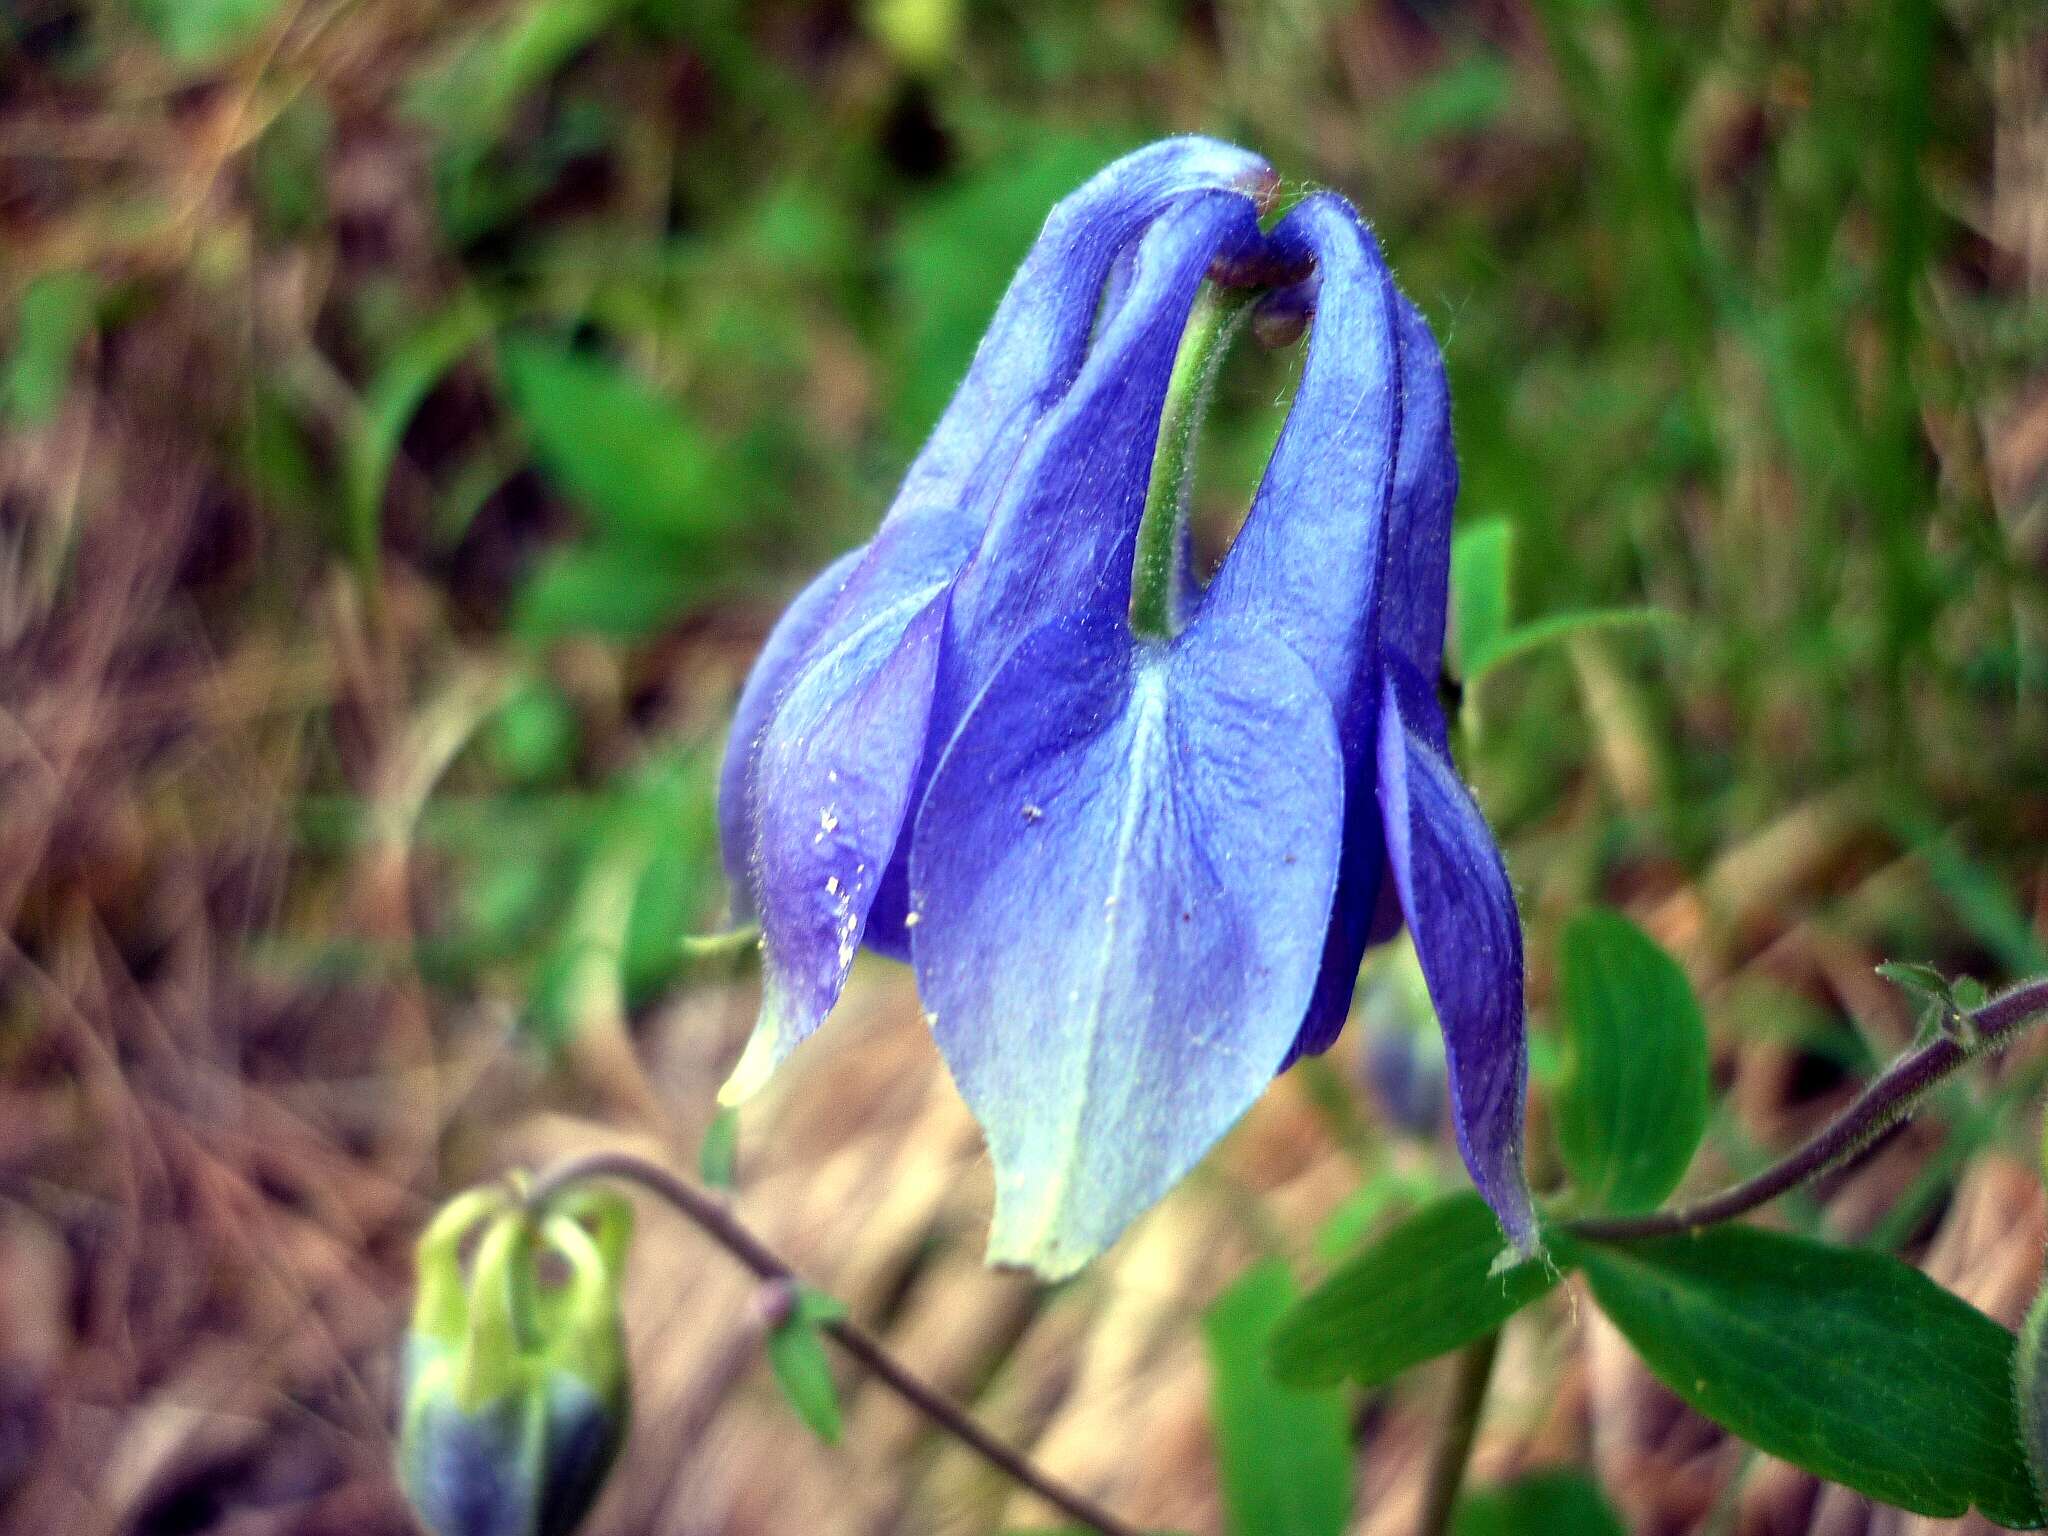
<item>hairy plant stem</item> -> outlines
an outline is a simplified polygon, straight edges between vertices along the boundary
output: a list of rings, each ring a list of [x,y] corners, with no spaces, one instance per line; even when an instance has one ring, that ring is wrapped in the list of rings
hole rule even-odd
[[[822,1330],[872,1375],[928,1421],[1081,1526],[1102,1536],[1140,1536],[1139,1532],[1076,1491],[1056,1481],[899,1363],[872,1334],[844,1319],[821,1323]],[[677,1210],[762,1282],[798,1284],[794,1271],[735,1217],[721,1200],[652,1159],[622,1149],[573,1155],[534,1176],[525,1195],[528,1209],[538,1212],[573,1187],[604,1179],[636,1185]]]
[[[1422,1516],[1417,1528],[1420,1536],[1447,1536],[1464,1485],[1498,1351],[1500,1335],[1498,1328],[1469,1345],[1459,1354],[1454,1394],[1431,1467]]]
[[[2048,976],[2023,982],[1971,1011],[1958,1014],[1940,1034],[1895,1060],[1849,1107],[1798,1148],[1752,1178],[1695,1203],[1645,1215],[1577,1218],[1560,1223],[1563,1231],[1577,1237],[1612,1240],[1683,1234],[1739,1217],[1852,1158],[1909,1113],[1926,1093],[1975,1057],[2002,1049],[2033,1025],[2048,1018]]]
[[[1133,632],[1143,638],[1169,641],[1178,629],[1185,570],[1186,523],[1197,432],[1228,346],[1257,296],[1256,290],[1205,286],[1194,307],[1176,354],[1161,418],[1146,506],[1136,538],[1130,617]]]

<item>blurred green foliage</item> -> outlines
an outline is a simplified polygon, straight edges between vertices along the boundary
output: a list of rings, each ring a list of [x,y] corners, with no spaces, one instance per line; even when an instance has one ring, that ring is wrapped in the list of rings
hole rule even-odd
[[[1354,1475],[1346,1404],[1340,1392],[1295,1390],[1276,1382],[1265,1357],[1272,1330],[1294,1301],[1295,1287],[1283,1261],[1273,1260],[1247,1270],[1209,1307],[1202,1324],[1211,1377],[1211,1410],[1217,1446],[1217,1458],[1230,1536],[1342,1536],[1352,1509]]]
[[[282,7],[283,0],[130,0],[137,16],[154,34],[171,57],[186,64],[203,64],[250,40]]]
[[[58,411],[68,387],[74,355],[95,321],[95,283],[83,272],[59,270],[39,275],[24,288],[16,310],[13,348],[0,382],[0,410],[12,421],[28,427],[46,425]]]

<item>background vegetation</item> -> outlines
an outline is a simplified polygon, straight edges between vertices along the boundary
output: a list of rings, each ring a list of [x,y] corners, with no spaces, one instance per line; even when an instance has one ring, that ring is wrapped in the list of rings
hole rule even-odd
[[[404,1530],[387,1474],[390,1366],[411,1237],[437,1198],[513,1159],[635,1132],[690,1157],[752,1009],[748,979],[677,944],[721,919],[710,792],[732,692],[779,605],[808,572],[867,535],[1049,204],[1112,155],[1167,130],[1216,131],[1358,201],[1447,347],[1465,476],[1458,617],[1463,763],[1508,845],[1531,936],[1541,1150],[1559,925],[1589,899],[1623,906],[1679,956],[1704,997],[1720,1093],[1694,1185],[1759,1166],[1910,1036],[1913,1010],[1870,974],[1889,955],[2005,981],[2048,958],[2048,25],[2033,0],[1433,0],[1265,3],[707,0],[9,0],[0,10],[0,1511],[10,1529],[145,1533]],[[1199,1310],[1254,1258],[1283,1254],[1304,1274],[1459,1176],[1439,1127],[1440,1066],[1397,955],[1378,965],[1341,1050],[1284,1081],[1200,1176],[1081,1282],[1050,1295],[977,1266],[988,1176],[898,973],[879,964],[739,1137],[741,1203],[802,1266],[1045,1461],[1151,1524],[1215,1528]],[[850,1395],[844,1448],[814,1446],[775,1403],[739,1282],[650,1213],[631,1290],[641,1423],[600,1531],[986,1531],[1009,1493],[867,1391]],[[1741,1452],[1655,1386],[1565,1287],[1509,1333],[1479,1479],[1591,1455],[1632,1530],[1901,1530],[1914,1524]],[[2044,1216],[2030,1151],[2045,1060],[2028,1050],[1784,1213],[1793,1226],[1904,1253],[2009,1324],[2036,1282]],[[1199,506],[1214,549],[1251,491],[1290,384],[1286,359],[1246,349],[1205,438]],[[1359,1531],[1407,1528],[1441,1371],[1358,1405]],[[1587,608],[1655,606],[1668,620],[1514,643],[1517,624]]]

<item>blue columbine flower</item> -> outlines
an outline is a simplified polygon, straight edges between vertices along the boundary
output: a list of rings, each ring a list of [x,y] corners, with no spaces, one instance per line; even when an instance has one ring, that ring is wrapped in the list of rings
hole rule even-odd
[[[743,1097],[825,1016],[860,944],[910,958],[941,1051],[989,1139],[998,1184],[990,1257],[1060,1275],[1080,1267],[1187,1171],[1291,1059],[1335,1039],[1365,947],[1407,921],[1443,1025],[1461,1152],[1519,1252],[1538,1245],[1520,1154],[1525,1071],[1520,930],[1499,852],[1450,762],[1438,703],[1454,468],[1440,355],[1353,210],[1333,194],[1310,197],[1265,235],[1250,191],[1270,173],[1252,156],[1212,141],[1183,138],[1128,156],[1059,207],[1011,289],[959,393],[873,544],[829,571],[784,616],[743,696],[721,794],[727,861],[764,934],[764,1012],[725,1097]],[[1212,583],[1179,582],[1164,623],[1133,629],[1132,569],[1176,354],[1207,275],[1240,281],[1306,272],[1271,302],[1315,315],[1302,382],[1248,520]]]

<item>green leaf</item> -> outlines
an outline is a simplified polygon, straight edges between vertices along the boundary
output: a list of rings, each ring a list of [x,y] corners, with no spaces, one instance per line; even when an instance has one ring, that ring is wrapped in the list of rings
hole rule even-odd
[[[703,1182],[714,1189],[731,1190],[736,1182],[738,1134],[738,1110],[728,1107],[719,1109],[707,1128],[699,1149],[699,1172]]]
[[[1621,913],[1597,910],[1583,913],[1568,924],[1563,943],[1562,985],[1567,1071],[1555,1108],[1560,1150],[1576,1184],[1596,1209],[1620,1212],[1653,1209],[1678,1185],[1706,1129],[1710,1097],[1708,1043],[1701,1012],[1685,974],[1669,956]]]
[[[416,76],[405,92],[405,110],[433,127],[443,141],[465,153],[482,153],[505,132],[522,98],[553,75],[612,21],[629,0],[526,0],[496,24],[463,40],[453,51]],[[158,0],[165,4],[183,4],[186,0]]]
[[[697,580],[642,546],[621,542],[571,545],[546,552],[522,584],[514,600],[513,627],[526,638],[543,641],[574,633],[591,633],[626,641],[644,636],[672,619],[703,588]]]
[[[1499,639],[1465,680],[1469,683],[1472,678],[1495,669],[1530,652],[1582,632],[1601,629],[1649,628],[1679,623],[1679,616],[1662,609],[1643,607],[1568,610],[1544,616],[1517,627]]]
[[[1344,1265],[1289,1311],[1273,1334],[1272,1356],[1276,1377],[1295,1387],[1327,1385],[1348,1377],[1367,1387],[1382,1384],[1409,1368],[1480,1338],[1555,1286],[1559,1274],[1539,1259],[1494,1274],[1491,1269],[1507,1245],[1495,1217],[1478,1195],[1468,1190],[1440,1199],[1404,1221]]]
[[[601,530],[614,538],[661,546],[659,557],[703,579],[717,575],[728,553],[730,533],[747,525],[754,500],[748,476],[687,414],[630,373],[608,361],[524,338],[508,338],[499,349],[503,381],[545,471],[591,513]]]
[[[1532,1473],[1500,1487],[1473,1494],[1461,1503],[1453,1525],[1453,1536],[1626,1536],[1626,1529],[1596,1482],[1583,1473],[1569,1468]]]
[[[843,1429],[836,1387],[831,1374],[823,1326],[844,1317],[844,1307],[831,1297],[805,1288],[800,1291],[790,1317],[768,1335],[767,1350],[773,1374],[787,1401],[807,1426],[826,1444],[838,1444]]]
[[[1469,688],[1486,673],[1529,652],[1587,630],[1652,626],[1677,622],[1677,616],[1656,608],[1630,607],[1571,610],[1547,615],[1519,625],[1514,624],[1511,585],[1515,529],[1504,519],[1493,519],[1459,531],[1453,539],[1450,584],[1451,647],[1460,680]]]
[[[27,428],[45,425],[55,417],[69,387],[74,356],[82,339],[92,330],[96,319],[97,283],[90,274],[78,271],[53,271],[31,280],[19,301],[13,345],[0,381],[0,414]]]
[[[1338,1392],[1290,1390],[1273,1379],[1266,1358],[1266,1344],[1274,1327],[1293,1301],[1294,1287],[1284,1262],[1274,1260],[1247,1271],[1206,1311],[1203,1326],[1212,1379],[1211,1406],[1229,1531],[1235,1536],[1340,1536],[1348,1521],[1352,1497],[1352,1458],[1344,1400]]]
[[[1439,1184],[1428,1172],[1385,1166],[1366,1177],[1323,1222],[1314,1235],[1314,1256],[1325,1262],[1336,1262],[1355,1248],[1391,1208],[1420,1205],[1439,1191]]]
[[[1932,1002],[1947,1008],[1955,1005],[1951,985],[1945,974],[1933,966],[1922,962],[1886,961],[1874,967],[1877,975],[1926,1002]]]
[[[1495,519],[1458,531],[1453,540],[1450,576],[1450,601],[1452,646],[1459,676],[1468,685],[1483,671],[1508,632],[1512,621],[1510,579],[1514,534],[1513,526],[1504,519]]]
[[[1848,1249],[1747,1226],[1722,1226],[1695,1235],[1608,1245],[1566,1241],[1589,1278],[1594,1298],[1660,1380],[1694,1408],[1765,1451],[1874,1498],[1920,1514],[1955,1518],[1974,1506],[1997,1524],[2033,1530],[2048,1522],[2024,1460],[2012,1391],[2015,1345],[2013,1335],[1915,1269],[1883,1253]]]
[[[345,542],[360,581],[374,591],[379,566],[383,504],[389,477],[407,428],[429,394],[454,365],[489,332],[490,316],[482,305],[465,299],[443,311],[408,337],[379,368],[365,395],[361,417],[347,455],[348,519]]]
[[[279,9],[283,0],[131,0],[137,16],[173,58],[183,64],[208,63],[250,40]]]
[[[1394,112],[1393,134],[1398,140],[1413,143],[1486,130],[1514,100],[1515,72],[1501,55],[1489,51],[1474,55],[1421,81],[1400,100]]]

